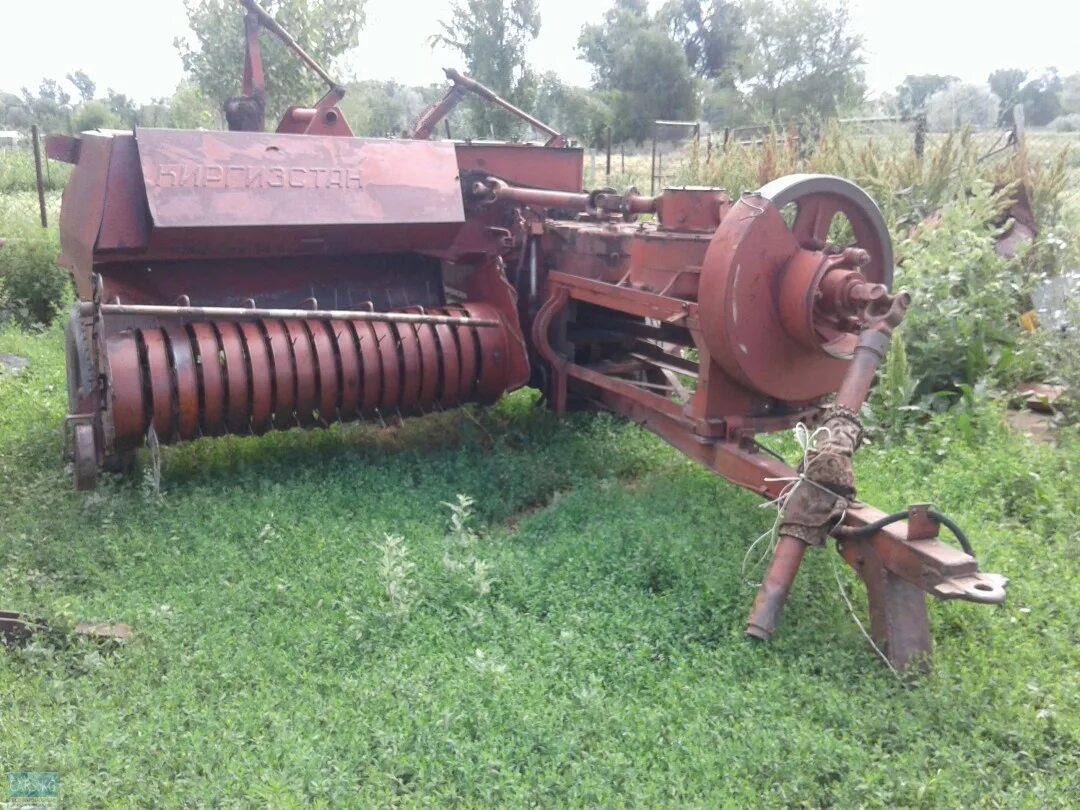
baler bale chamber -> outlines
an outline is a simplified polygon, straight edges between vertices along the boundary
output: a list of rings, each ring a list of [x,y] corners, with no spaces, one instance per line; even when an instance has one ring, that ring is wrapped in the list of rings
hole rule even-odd
[[[228,433],[249,434],[365,417],[386,418],[470,402],[490,402],[528,380],[528,363],[514,299],[499,258],[506,230],[465,219],[456,146],[451,143],[244,132],[192,132],[140,129],[133,133],[87,133],[68,147],[78,152],[60,223],[65,262],[72,266],[80,302],[68,328],[70,423],[77,487],[91,487],[99,467],[123,468],[151,430],[160,445]],[[580,152],[552,149],[538,158],[570,178],[580,174]]]
[[[582,188],[582,151],[565,145],[563,137],[469,78],[448,70],[452,84],[405,138],[355,138],[336,104],[343,92],[334,82],[314,108],[290,107],[275,133],[265,132],[258,31],[267,27],[311,61],[252,0],[245,0],[248,28],[244,94],[225,105],[232,132],[141,129],[49,139],[49,155],[75,164],[61,212],[62,261],[72,269],[79,299],[68,325],[68,443],[77,489],[93,487],[101,469],[125,470],[138,447],[368,418],[384,421],[473,402],[487,403],[527,383],[540,388],[556,414],[571,406],[604,408],[633,420],[733,483],[778,502],[775,549],[746,628],[751,638],[771,637],[807,547],[824,546],[829,538],[867,586],[873,638],[895,668],[927,661],[931,648],[926,595],[993,604],[1005,599],[1005,578],[980,572],[969,541],[953,522],[925,504],[889,516],[859,501],[850,461],[862,438],[860,414],[894,329],[912,303],[906,293],[892,291],[893,251],[882,213],[867,193],[843,178],[796,174],[734,199],[720,188],[670,188],[653,197]],[[544,145],[431,141],[438,123],[467,92],[500,105],[544,134]],[[754,437],[803,424],[815,434],[796,470],[769,452]],[[960,549],[938,537],[943,524],[956,536]]]

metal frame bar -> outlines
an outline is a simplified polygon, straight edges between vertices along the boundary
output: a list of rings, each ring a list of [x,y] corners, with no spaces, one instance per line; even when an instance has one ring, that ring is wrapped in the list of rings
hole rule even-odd
[[[415,324],[436,324],[481,327],[501,327],[499,320],[479,318],[394,312],[377,312],[346,310],[323,310],[227,307],[210,307],[121,304],[99,304],[101,315],[112,315],[206,318],[268,318],[291,319],[342,320]],[[93,302],[83,302],[80,306],[80,314],[92,316],[97,308]]]

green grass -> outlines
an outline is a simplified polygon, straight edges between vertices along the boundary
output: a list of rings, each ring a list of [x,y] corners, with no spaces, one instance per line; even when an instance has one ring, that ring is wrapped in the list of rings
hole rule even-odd
[[[996,412],[979,413],[974,440],[942,421],[927,428],[922,449],[865,447],[857,464],[864,497],[887,510],[931,497],[969,528],[985,567],[1012,577],[1009,600],[1002,608],[934,602],[935,672],[907,686],[897,682],[874,656],[839,598],[831,552],[810,554],[778,635],[767,645],[750,644],[741,635],[753,590],[739,572],[744,550],[771,520],[755,499],[692,465],[649,434],[605,416],[578,415],[559,423],[520,393],[487,410],[437,415],[383,433],[364,426],[197,443],[164,451],[160,495],[147,475],[75,495],[59,461],[64,395],[61,334],[57,327],[41,335],[0,332],[0,351],[27,355],[32,367],[18,377],[0,376],[0,607],[51,617],[57,628],[25,649],[0,649],[0,771],[57,771],[65,806],[405,805],[1067,807],[1080,803],[1080,580],[1077,563],[1080,443],[1042,449],[1006,433]],[[448,570],[449,509],[458,492],[475,497],[478,539],[467,552],[487,566],[488,594],[468,572]],[[79,618],[127,622],[135,638],[119,648],[74,640],[63,628]],[[403,537],[404,553],[384,542],[387,532]]]

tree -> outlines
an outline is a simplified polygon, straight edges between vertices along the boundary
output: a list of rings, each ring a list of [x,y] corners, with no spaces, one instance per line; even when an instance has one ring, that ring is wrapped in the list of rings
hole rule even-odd
[[[75,132],[81,132],[105,128],[114,128],[119,124],[104,102],[91,99],[82,104],[74,114],[72,123]]]
[[[595,88],[603,92],[611,109],[612,133],[614,139],[640,141],[648,137],[655,119],[689,119],[697,116],[699,105],[698,90],[683,48],[671,38],[660,19],[649,17],[645,0],[617,0],[600,24],[584,26],[578,42],[579,52],[593,67]]]
[[[997,120],[1000,99],[981,86],[970,84],[955,84],[937,93],[929,99],[927,106],[928,128],[937,131],[953,131],[966,127],[979,129],[992,127]]]
[[[204,95],[220,108],[225,101],[241,92],[245,48],[244,15],[235,0],[184,0],[189,25],[195,36],[195,43],[182,38],[174,40],[185,70]],[[262,5],[296,40],[305,51],[325,67],[355,44],[365,21],[365,0],[263,0]],[[272,34],[264,30],[260,35],[260,47],[267,90],[267,117],[270,122],[292,104],[310,104],[326,91],[323,82]]]
[[[736,67],[735,62],[740,52],[743,33],[743,17],[741,8],[736,3],[725,0],[669,0],[657,17],[664,23],[673,39],[682,44],[688,65],[698,76],[717,81],[726,86],[734,86]]]
[[[752,112],[747,106],[745,98],[738,92],[736,88],[723,86],[715,83],[706,89],[703,95],[701,116],[715,129],[750,124],[754,123]]]
[[[1027,71],[1016,69],[1002,69],[994,71],[987,80],[992,92],[1000,98],[999,124],[1006,126],[1013,126],[1013,110],[1017,104],[1023,104],[1026,123],[1036,126],[1044,126],[1065,111],[1060,97],[1064,89],[1063,81],[1058,75],[1056,68],[1050,68],[1041,75],[1030,79]]]
[[[1044,74],[1027,82],[1019,91],[1019,101],[1023,104],[1026,123],[1033,126],[1044,126],[1061,114],[1062,110],[1060,95],[1062,88],[1062,81],[1055,68],[1049,68]]]
[[[1013,122],[1013,109],[1020,101],[1020,91],[1028,76],[1027,70],[1014,69],[999,69],[990,74],[988,80],[989,90],[1000,99],[999,123],[1005,126],[1011,126]]]
[[[0,128],[22,130],[28,129],[32,123],[31,112],[22,98],[13,94],[0,91]]]
[[[392,81],[366,80],[348,84],[346,96],[341,105],[342,111],[357,135],[380,137],[400,136],[403,131],[408,130],[426,107],[425,98],[420,90]]]
[[[533,110],[534,115],[563,133],[594,147],[601,147],[606,140],[607,129],[611,121],[611,110],[600,93],[583,88],[566,85],[554,72],[547,72],[539,78],[537,97]]]
[[[901,84],[897,86],[896,102],[899,114],[903,117],[911,117],[925,110],[926,103],[930,97],[936,93],[949,87],[959,81],[958,77],[933,74],[907,75]]]
[[[29,113],[30,123],[37,123],[44,132],[68,132],[71,128],[71,97],[54,79],[43,79],[35,96],[25,86],[21,91],[23,103]]]
[[[529,109],[536,93],[536,77],[527,62],[526,47],[539,34],[541,22],[536,0],[456,0],[452,6],[449,20],[439,20],[441,31],[430,38],[431,45],[442,44],[462,55],[469,75],[520,108]],[[478,99],[471,98],[467,101],[468,117],[472,133],[481,137],[504,138],[516,136],[522,129],[521,122],[506,112]]]
[[[211,129],[220,128],[220,108],[204,95],[200,87],[192,82],[184,80],[180,83],[168,103],[168,126],[184,129]]]
[[[96,92],[96,83],[90,79],[88,75],[82,70],[78,70],[73,73],[68,73],[66,77],[69,82],[75,87],[83,103],[93,100]]]
[[[110,113],[120,126],[128,128],[141,124],[139,107],[134,100],[122,93],[115,92],[112,88],[108,88],[105,103]]]
[[[1066,77],[1062,81],[1061,101],[1063,114],[1069,114],[1080,113],[1080,72]]]
[[[648,14],[647,0],[615,0],[614,4],[605,14],[602,23],[583,26],[578,42],[578,49],[581,57],[592,65],[594,82],[598,86],[611,86],[615,79],[616,62],[619,52],[639,30],[651,26],[652,22]]]
[[[747,43],[742,78],[752,100],[762,113],[775,121],[812,112],[825,116],[835,115],[842,106],[861,104],[866,88],[863,74],[862,37],[850,32],[850,18],[845,0],[833,6],[825,6],[813,0],[794,0],[782,4],[776,0],[746,0],[744,7]]]

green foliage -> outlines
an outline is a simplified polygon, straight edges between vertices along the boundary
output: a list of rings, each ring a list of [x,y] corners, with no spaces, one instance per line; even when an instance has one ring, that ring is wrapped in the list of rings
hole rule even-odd
[[[81,100],[84,104],[94,99],[96,90],[96,84],[83,70],[77,70],[73,73],[68,73],[66,77],[69,82],[74,86],[79,94]]]
[[[928,127],[932,130],[948,132],[957,131],[967,127],[978,129],[986,129],[995,125],[998,119],[1000,100],[980,86],[969,84],[955,84],[931,96],[927,106]]]
[[[1063,105],[1062,96],[1066,86],[1054,67],[1031,79],[1027,71],[1013,68],[994,71],[989,77],[988,82],[991,90],[1000,100],[1000,120],[1003,125],[1012,126],[1014,122],[1013,108],[1018,104],[1023,104],[1026,125],[1044,127],[1064,112],[1071,111]]]
[[[808,554],[778,634],[768,645],[749,644],[742,634],[753,592],[740,571],[745,547],[773,520],[755,498],[716,479],[643,430],[599,414],[554,421],[524,392],[486,410],[435,415],[383,433],[366,426],[201,442],[163,450],[161,496],[108,479],[95,494],[73,493],[60,463],[60,422],[65,409],[62,337],[58,326],[42,336],[0,332],[0,351],[29,357],[30,367],[17,377],[0,373],[0,467],[5,499],[0,515],[0,590],[5,605],[48,618],[58,631],[23,648],[0,647],[0,739],[0,761],[12,768],[56,771],[65,804],[155,806],[250,805],[543,807],[1069,807],[1080,790],[1080,649],[1076,636],[1080,587],[1075,549],[1080,515],[1080,444],[1073,438],[1060,450],[1036,447],[1010,433],[992,408],[973,414],[980,429],[966,436],[949,418],[931,419],[917,443],[867,447],[855,458],[861,497],[887,510],[930,499],[967,529],[985,567],[1011,576],[1009,601],[1000,608],[932,600],[935,672],[904,687],[877,662],[839,597],[829,552]],[[445,506],[463,491],[475,495],[468,548],[488,565],[486,597],[443,562],[448,548],[458,548]],[[100,648],[65,631],[78,619],[127,622],[135,632],[129,644]],[[845,569],[843,582],[852,595],[862,590]]]
[[[82,132],[105,128],[115,128],[119,125],[119,121],[102,101],[91,100],[82,104],[72,118],[72,124],[74,132]]]
[[[743,56],[742,80],[749,89],[750,102],[770,121],[778,121],[813,113],[823,118],[831,117],[841,109],[862,103],[866,89],[862,68],[862,37],[851,32],[849,12],[846,2],[825,6],[813,0],[797,0],[781,3],[776,0],[744,0],[746,50]]]
[[[41,228],[32,152],[28,149],[0,150],[0,240],[5,242],[0,248],[0,326],[12,322],[24,327],[48,324],[70,301],[71,289],[69,273],[57,265],[59,246],[57,222],[60,190],[69,175],[70,167],[66,164],[54,163],[48,166],[46,177],[46,205],[50,227],[46,229]]]
[[[1009,188],[993,195],[987,185],[975,184],[970,195],[959,196],[944,206],[936,219],[917,228],[911,236],[897,245],[899,260],[895,286],[911,291],[915,303],[905,320],[904,335],[914,376],[918,378],[920,394],[956,389],[963,384],[973,386],[987,375],[1003,380],[1008,364],[1018,362],[1015,355],[1021,332],[1016,317],[1022,309],[1030,286],[1020,262],[999,258],[994,250],[996,230],[988,225],[1007,204]]]
[[[669,36],[661,19],[649,16],[645,3],[634,0],[622,0],[607,11],[602,23],[584,26],[578,44],[581,56],[593,66],[595,87],[605,93],[611,109],[612,138],[616,141],[642,141],[652,133],[652,121],[659,119],[674,120],[694,119],[698,111],[697,88],[682,47]]]
[[[1065,387],[1061,398],[1053,404],[1061,421],[1076,424],[1080,423],[1080,301],[1073,295],[1066,299],[1062,312],[1050,313],[1055,317],[1045,319],[1066,324],[1053,330],[1047,323],[1033,336],[1039,346],[1039,355],[1044,361],[1044,380]],[[1080,290],[1080,269],[1070,269],[1061,274],[1069,281],[1072,290]]]
[[[1013,107],[1020,102],[1020,92],[1028,75],[1028,71],[1014,68],[996,70],[989,75],[988,84],[991,92],[999,98],[1000,110],[999,120],[1004,125],[1013,125]]]
[[[536,0],[454,0],[449,20],[440,20],[440,32],[431,37],[431,43],[444,45],[458,53],[464,60],[469,75],[520,108],[529,110],[536,93],[536,77],[527,62],[526,47],[539,35],[541,20]],[[465,103],[468,110],[468,127],[475,137],[500,139],[517,138],[522,130],[522,121],[478,98],[470,97]]]
[[[1080,113],[1069,113],[1055,118],[1048,126],[1053,131],[1071,133],[1080,132]]]
[[[744,21],[743,10],[738,3],[725,0],[669,0],[658,13],[658,18],[668,29],[672,38],[683,46],[687,63],[697,76],[716,81],[722,86],[733,89],[736,72],[735,60],[741,53]]]
[[[1067,114],[1080,114],[1080,73],[1075,73],[1063,78],[1060,99],[1063,113]]]
[[[27,128],[36,122],[42,132],[70,132],[71,97],[55,79],[43,79],[36,93],[24,87],[21,91],[21,113],[22,125],[12,123],[20,128]],[[17,109],[13,106],[12,111],[16,113]]]
[[[536,117],[560,131],[593,148],[602,148],[606,141],[607,128],[611,121],[611,110],[600,93],[564,84],[555,73],[549,72],[540,76],[539,84],[533,112]]]
[[[0,248],[0,322],[11,319],[24,326],[50,323],[70,297],[70,278],[68,272],[57,265],[59,247],[56,229],[45,230],[30,224],[17,228],[9,224],[4,229],[6,241]],[[11,223],[11,217],[0,208],[0,223]]]
[[[399,137],[403,132],[410,131],[420,115],[437,94],[441,94],[443,88],[413,88],[391,81],[366,80],[345,85],[347,92],[340,106],[356,135],[382,137]],[[451,119],[452,126],[462,119]]]
[[[960,81],[956,76],[945,76],[934,74],[908,75],[897,88],[897,111],[901,116],[910,117],[925,110],[927,101],[936,93]]]
[[[36,177],[32,150],[26,146],[13,149],[0,149],[0,194],[8,194],[16,192],[36,192]],[[0,237],[4,236],[4,226],[8,225],[10,219],[22,220],[24,212],[37,204],[36,195],[33,200],[26,198],[0,198]],[[47,191],[59,191],[63,189],[70,175],[71,165],[48,160],[43,153],[44,186]]]
[[[1062,113],[1062,105],[1059,97],[1062,90],[1062,81],[1053,67],[1040,76],[1027,82],[1020,91],[1019,98],[1024,107],[1025,121],[1029,126],[1045,126]]]
[[[226,100],[241,93],[245,44],[243,8],[233,0],[185,0],[184,5],[195,42],[178,37],[174,42],[189,77],[220,110]],[[333,60],[355,45],[365,20],[365,0],[265,0],[261,4],[317,62],[329,69]],[[289,105],[312,103],[326,91],[323,82],[271,33],[260,31],[260,45],[267,92],[267,119],[274,122]]]
[[[187,81],[182,81],[168,102],[168,122],[171,127],[182,129],[214,129],[220,127],[220,108],[204,95],[199,86]]]

